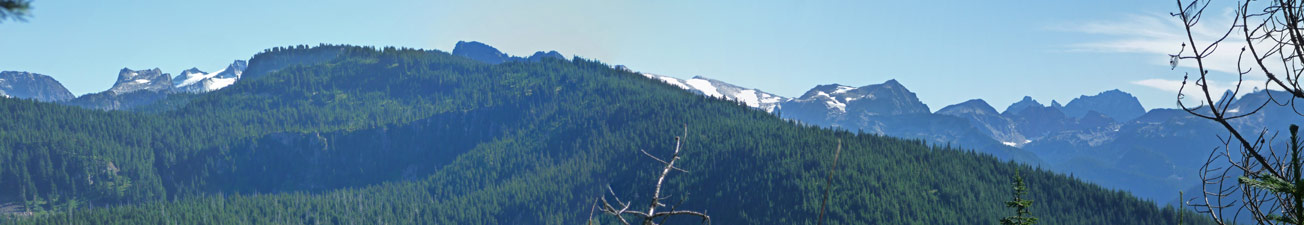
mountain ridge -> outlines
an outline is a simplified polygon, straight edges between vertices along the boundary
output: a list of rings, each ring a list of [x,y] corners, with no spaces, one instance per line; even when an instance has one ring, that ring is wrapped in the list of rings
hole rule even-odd
[[[1142,132],[1128,129],[1163,130],[1128,125],[1136,123],[1161,124],[1155,126],[1177,126],[1163,121],[1182,117],[1167,110],[1152,110],[1131,120],[1119,120],[1106,113],[1092,109],[1090,102],[1102,97],[1127,100],[1131,95],[1116,89],[1090,96],[1084,95],[1064,106],[1055,101],[1046,106],[1027,96],[994,115],[995,109],[984,100],[977,99],[943,107],[936,112],[929,112],[927,105],[919,101],[916,95],[895,79],[859,87],[836,84],[818,85],[798,98],[789,98],[700,76],[694,76],[687,80],[649,73],[633,72],[645,77],[702,95],[721,98],[807,124],[853,130],[876,134],[924,140],[934,144],[954,144],[1007,159],[1054,168],[1062,172],[1080,174],[1084,170],[1116,171],[1111,168],[1057,168],[1051,165],[1065,165],[1064,160],[1116,161],[1092,156],[1093,151],[1123,145],[1110,143],[1135,142],[1131,139],[1117,137],[1130,132]],[[257,55],[245,66],[238,60],[217,75],[196,69],[184,71],[171,84],[178,84],[193,75],[242,78],[240,73],[225,73],[240,64],[251,72],[243,74],[243,78],[251,79],[286,68],[313,65],[323,61],[325,57],[344,53],[343,47],[322,45],[317,47],[296,46],[289,48],[278,48],[277,52],[294,52],[297,57],[280,59],[275,55]],[[89,94],[65,103],[90,108],[116,110],[133,109],[171,98],[175,91],[154,91],[147,88],[122,94],[110,93]],[[1088,178],[1114,188],[1129,188],[1127,183],[1106,180],[1125,175],[1107,174]],[[1156,190],[1138,191],[1142,196],[1167,200],[1166,193]],[[1158,157],[1176,158],[1185,157],[1171,152],[1160,152]],[[561,53],[540,51],[535,54],[558,58]],[[1077,110],[1083,115],[1075,117],[1066,115],[1065,110]],[[1146,176],[1161,180],[1168,176],[1157,172]],[[514,57],[513,62],[540,62],[528,60],[532,58]],[[1180,169],[1172,169],[1166,173],[1177,174]],[[184,104],[184,99],[169,104]],[[617,65],[616,70],[629,70]],[[1107,150],[1121,152],[1129,150]]]
[[[581,211],[606,193],[638,199],[658,164],[639,153],[665,154],[683,141],[682,169],[693,172],[668,179],[665,191],[685,198],[679,208],[709,211],[714,222],[726,224],[815,223],[826,172],[835,149],[844,149],[827,210],[831,223],[868,224],[978,224],[994,222],[1007,211],[999,203],[1009,198],[1009,177],[1019,170],[1033,191],[1028,197],[1039,200],[1045,224],[1169,224],[1179,216],[1203,224],[1197,215],[1181,212],[1063,175],[965,150],[846,130],[808,126],[724,99],[709,98],[592,60],[546,60],[539,63],[494,65],[432,51],[347,47],[328,63],[281,68],[222,90],[199,95],[177,108],[151,113],[102,111],[0,98],[0,108],[19,113],[6,115],[5,127],[30,128],[39,132],[0,132],[0,156],[2,180],[33,173],[33,182],[4,182],[0,194],[25,201],[34,208],[50,209],[14,222],[19,224],[194,223],[331,223],[572,224],[586,221]],[[50,154],[9,154],[20,146],[45,146]],[[64,214],[68,202],[97,206]],[[45,161],[68,162],[59,168],[38,166]],[[69,143],[88,143],[101,148],[85,149]],[[879,115],[912,118],[932,114]],[[1081,207],[1108,202],[1110,207]],[[53,120],[60,126],[36,126]]]

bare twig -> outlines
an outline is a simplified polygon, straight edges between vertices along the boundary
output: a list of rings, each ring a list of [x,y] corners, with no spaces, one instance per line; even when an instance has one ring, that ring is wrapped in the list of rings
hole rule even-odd
[[[668,161],[657,157],[645,151],[639,150],[645,155],[663,164],[664,166],[658,178],[653,191],[653,195],[646,211],[639,211],[629,210],[631,204],[628,202],[621,202],[612,188],[608,185],[607,189],[610,194],[615,200],[617,205],[612,205],[607,201],[605,196],[600,199],[602,206],[601,210],[607,214],[617,217],[622,224],[630,225],[630,222],[624,217],[627,215],[635,217],[644,225],[655,225],[659,223],[654,220],[661,217],[663,223],[667,217],[683,215],[700,217],[705,224],[710,224],[710,217],[706,214],[702,212],[683,210],[677,210],[678,204],[671,206],[670,210],[662,212],[657,212],[657,208],[668,206],[660,201],[670,197],[662,197],[662,188],[666,178],[672,170],[688,173],[688,171],[675,167],[675,163],[680,159],[680,153],[682,142],[687,136],[687,127],[685,124],[684,129],[684,135],[676,138],[676,142],[674,152]]]
[[[1200,170],[1203,190],[1201,203],[1191,204],[1198,212],[1205,213],[1219,224],[1237,220],[1245,213],[1260,224],[1300,224],[1304,218],[1304,183],[1301,179],[1299,149],[1293,144],[1288,152],[1272,148],[1277,135],[1266,128],[1247,128],[1232,121],[1260,113],[1269,103],[1290,108],[1297,115],[1304,116],[1295,106],[1296,100],[1304,99],[1304,89],[1300,85],[1304,67],[1304,35],[1301,24],[1304,20],[1304,1],[1296,0],[1239,1],[1227,32],[1221,37],[1203,45],[1196,44],[1193,30],[1200,22],[1212,0],[1194,0],[1187,2],[1177,0],[1178,12],[1170,15],[1181,17],[1187,38],[1180,52],[1171,56],[1175,60],[1194,59],[1198,76],[1192,84],[1202,94],[1200,104],[1190,108],[1182,101],[1189,79],[1185,77],[1178,94],[1178,104],[1183,110],[1196,117],[1211,120],[1225,129],[1230,136],[1218,137],[1222,145],[1212,151]],[[1213,101],[1213,95],[1224,90],[1211,90],[1212,75],[1206,68],[1206,58],[1213,54],[1234,30],[1238,30],[1245,42],[1238,58],[1235,88],[1218,101]],[[1245,99],[1234,99],[1239,95],[1246,76],[1257,73],[1267,78],[1263,85],[1267,99],[1244,103]],[[1268,88],[1278,88],[1291,96],[1285,99],[1277,99]],[[1232,108],[1233,103],[1244,109],[1254,108],[1246,112]],[[1250,69],[1242,68],[1242,64],[1253,65]],[[1292,131],[1292,144],[1296,141]]]

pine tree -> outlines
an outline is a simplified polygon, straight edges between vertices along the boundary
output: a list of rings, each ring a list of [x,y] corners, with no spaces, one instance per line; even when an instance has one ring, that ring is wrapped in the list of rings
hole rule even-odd
[[[1027,188],[1017,169],[1016,169],[1014,177],[1014,198],[1010,201],[1005,202],[1007,207],[1015,209],[1016,215],[1014,216],[1006,217],[1001,219],[1001,224],[1006,225],[1028,225],[1035,224],[1038,219],[1034,217],[1032,217],[1028,209],[1032,205],[1032,200],[1022,198],[1027,192]]]

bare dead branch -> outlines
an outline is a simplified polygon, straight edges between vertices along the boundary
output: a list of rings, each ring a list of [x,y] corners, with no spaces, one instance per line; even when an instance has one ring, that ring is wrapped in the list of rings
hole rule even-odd
[[[1177,0],[1178,12],[1170,15],[1181,17],[1187,38],[1180,51],[1170,56],[1174,66],[1181,60],[1192,60],[1196,61],[1197,75],[1190,84],[1201,93],[1199,104],[1194,107],[1188,107],[1184,101],[1190,75],[1184,78],[1177,97],[1179,107],[1195,117],[1212,121],[1224,128],[1230,136],[1217,138],[1223,145],[1211,151],[1200,171],[1203,196],[1199,203],[1191,204],[1198,211],[1207,214],[1219,224],[1238,219],[1243,213],[1262,224],[1301,223],[1304,217],[1304,190],[1285,192],[1280,188],[1266,188],[1262,183],[1254,186],[1255,181],[1273,181],[1277,185],[1289,185],[1293,187],[1304,187],[1300,172],[1299,149],[1293,144],[1288,152],[1273,147],[1277,135],[1266,128],[1252,128],[1238,127],[1233,121],[1261,113],[1271,102],[1276,106],[1290,107],[1296,115],[1304,116],[1304,112],[1294,107],[1297,100],[1304,99],[1304,90],[1301,86],[1301,78],[1304,74],[1304,34],[1303,29],[1304,2],[1297,0],[1239,1],[1227,33],[1203,45],[1197,43],[1192,31],[1202,20],[1212,0],[1193,0],[1189,2]],[[1234,76],[1235,86],[1216,102],[1212,96],[1224,90],[1211,90],[1212,74],[1208,71],[1205,59],[1216,53],[1228,38],[1232,30],[1239,30],[1246,46],[1240,50]],[[1263,85],[1267,98],[1245,103],[1246,99],[1236,99],[1242,92],[1247,75],[1260,74],[1267,78]],[[1278,88],[1290,96],[1280,100],[1269,88]],[[1297,141],[1292,131],[1291,143]],[[1244,69],[1243,64],[1253,65]]]
[[[657,212],[657,208],[662,207],[668,207],[662,201],[668,199],[670,195],[662,196],[662,189],[663,185],[671,171],[680,171],[688,174],[688,171],[674,166],[676,162],[680,159],[680,152],[683,140],[688,136],[687,127],[685,124],[683,136],[676,137],[675,149],[668,161],[664,160],[653,155],[643,150],[639,150],[645,155],[661,163],[664,165],[653,189],[653,194],[646,211],[641,211],[629,210],[631,202],[621,202],[614,191],[609,185],[607,186],[608,192],[616,201],[619,206],[613,205],[607,201],[605,196],[600,199],[602,206],[602,211],[606,214],[617,217],[619,221],[623,224],[629,225],[630,223],[625,217],[626,215],[634,217],[644,225],[655,225],[663,222],[671,216],[695,216],[701,218],[703,223],[710,224],[710,217],[706,214],[702,212],[683,210],[677,210],[679,204],[672,205],[670,210],[662,212]],[[661,218],[661,222],[656,222],[656,218]]]
[[[821,206],[820,212],[817,224],[822,225],[824,220],[825,212],[829,198],[829,195],[831,191],[831,186],[833,175],[835,174],[842,145],[841,139],[839,139],[832,165],[830,169],[828,178],[826,182],[826,188]]]

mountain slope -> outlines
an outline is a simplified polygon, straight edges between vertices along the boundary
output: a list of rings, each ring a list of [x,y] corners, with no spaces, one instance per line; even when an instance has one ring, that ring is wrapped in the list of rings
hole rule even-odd
[[[1014,122],[1007,118],[996,112],[996,110],[985,101],[980,99],[976,99],[945,107],[937,111],[936,114],[949,115],[967,119],[972,125],[1003,144],[1010,146],[1020,146],[1029,142],[1017,129]]]
[[[680,209],[702,209],[719,224],[815,224],[826,172],[839,139],[845,144],[828,211],[830,222],[857,224],[978,224],[994,222],[1008,211],[1000,202],[1008,199],[1009,176],[1021,169],[1039,203],[1032,209],[1047,224],[1170,224],[1175,212],[1117,191],[1110,191],[1061,175],[957,149],[927,147],[920,142],[799,125],[730,101],[701,97],[672,86],[586,59],[485,64],[433,51],[344,47],[340,57],[319,65],[287,67],[193,99],[180,108],[157,113],[102,112],[2,98],[0,106],[22,113],[4,116],[0,127],[34,129],[44,122],[61,124],[32,134],[17,132],[0,133],[3,145],[28,146],[69,137],[101,148],[90,150],[50,144],[60,155],[27,155],[25,148],[0,148],[0,180],[24,180],[7,174],[30,174],[40,182],[1,182],[0,194],[26,199],[31,206],[57,209],[71,199],[99,206],[108,203],[130,204],[64,214],[54,210],[16,222],[25,224],[58,223],[315,223],[578,224],[587,218],[581,211],[610,188],[624,200],[643,200],[657,165],[638,150],[664,155],[687,124],[682,166],[691,173],[672,176],[664,190],[683,202]],[[71,162],[63,167],[43,167],[41,158]],[[80,181],[89,170],[94,184]],[[1205,223],[1189,213],[1189,222]],[[69,178],[39,174],[70,174]],[[33,190],[15,194],[3,190]]]
[[[15,71],[0,71],[0,97],[4,97],[28,99],[33,99],[46,102],[54,102],[65,101],[74,97],[60,82],[48,76],[34,73]]]

